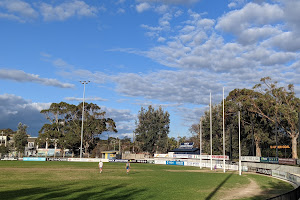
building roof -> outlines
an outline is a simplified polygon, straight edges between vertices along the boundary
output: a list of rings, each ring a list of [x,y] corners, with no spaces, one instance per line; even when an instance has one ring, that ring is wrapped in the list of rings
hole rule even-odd
[[[176,148],[176,149],[169,151],[172,152],[195,152],[199,150],[199,148],[190,148],[192,149],[188,148]]]

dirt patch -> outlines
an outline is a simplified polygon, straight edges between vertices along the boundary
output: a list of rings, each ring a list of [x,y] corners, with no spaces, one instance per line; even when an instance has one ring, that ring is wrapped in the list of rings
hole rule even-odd
[[[244,198],[256,196],[263,194],[263,191],[255,181],[251,179],[249,179],[250,181],[250,183],[242,188],[236,188],[229,190],[228,190],[222,194],[222,198],[219,199],[221,200],[240,199],[243,198]]]

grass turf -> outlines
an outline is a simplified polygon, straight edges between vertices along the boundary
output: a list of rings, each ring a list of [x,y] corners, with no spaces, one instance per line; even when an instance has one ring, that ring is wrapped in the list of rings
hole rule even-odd
[[[174,166],[143,164],[131,164],[131,172],[127,175],[124,163],[104,163],[103,171],[100,175],[97,163],[52,162],[33,162],[11,161],[0,161],[0,199],[101,199],[105,200],[114,199],[197,199],[221,199],[224,194],[228,194],[228,190],[235,188],[242,188],[250,183],[249,178],[255,180],[264,191],[267,191],[262,195],[246,199],[262,199],[292,190],[292,186],[285,182],[268,177],[252,174],[248,174],[240,176],[233,172],[221,173],[223,172],[216,173],[203,170],[199,173],[199,168],[193,167]]]

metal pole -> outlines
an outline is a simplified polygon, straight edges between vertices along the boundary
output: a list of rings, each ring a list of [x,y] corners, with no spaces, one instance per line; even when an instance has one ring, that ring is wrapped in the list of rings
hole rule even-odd
[[[241,150],[240,135],[240,128],[241,130],[240,123],[240,110],[238,113],[238,117],[239,123],[238,121],[239,125],[239,175],[241,175]]]
[[[85,90],[85,85],[89,83],[91,81],[79,81],[84,85],[83,98],[82,113],[82,120],[81,133],[81,137],[80,152],[80,158],[82,158],[82,150],[83,136],[83,132],[84,116],[84,106]]]
[[[210,148],[211,152],[210,150],[211,156],[211,171],[212,169],[212,109],[211,96],[211,92],[210,94],[210,146],[211,150]]]
[[[225,105],[224,90],[224,86],[223,89],[223,157],[224,155],[223,162],[223,169],[224,173],[226,172],[225,165]]]
[[[276,157],[278,157],[278,137],[277,139],[278,131],[278,125],[276,120],[275,128],[275,132],[276,136],[275,134],[276,146]]]
[[[202,118],[200,118],[200,124],[199,129],[200,129],[199,133],[200,141],[200,169],[202,169]]]

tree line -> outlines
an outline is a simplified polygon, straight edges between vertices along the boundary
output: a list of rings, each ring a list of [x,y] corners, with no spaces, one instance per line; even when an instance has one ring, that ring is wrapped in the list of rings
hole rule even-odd
[[[299,120],[300,104],[300,99],[296,97],[293,84],[282,87],[276,82],[272,81],[270,77],[264,77],[259,84],[254,85],[252,89],[233,89],[225,99],[225,119],[226,153],[232,158],[237,157],[238,151],[238,110],[241,114],[241,123],[242,155],[265,156],[283,156],[281,151],[274,154],[274,151],[270,151],[270,145],[291,145],[292,158],[298,158],[298,153],[297,140],[299,137],[299,130],[300,124]],[[136,152],[161,153],[165,153],[176,148],[180,142],[194,142],[195,146],[199,146],[199,124],[193,124],[190,128],[190,132],[194,135],[190,138],[184,137],[177,139],[169,136],[170,120],[170,114],[161,107],[155,108],[151,105],[146,108],[141,107],[137,117],[136,126],[134,132],[135,138],[134,143],[131,143],[129,138],[124,138],[121,146],[126,150]],[[39,133],[37,142],[40,147],[44,146],[47,140],[48,145],[52,145],[57,144],[57,147],[63,150],[68,149],[74,152],[79,149],[82,118],[82,103],[75,105],[69,104],[65,102],[51,104],[50,108],[41,111],[45,116],[49,123],[44,124]],[[98,155],[100,151],[107,150],[114,144],[114,148],[120,148],[115,144],[121,139],[110,137],[105,141],[101,141],[99,136],[105,132],[117,133],[117,128],[114,120],[105,116],[106,114],[98,105],[91,103],[86,103],[84,111],[84,123],[83,146],[86,154]],[[218,104],[212,106],[213,140],[213,150],[214,154],[222,154],[223,149],[222,145],[223,129],[222,123],[223,113],[222,114],[223,101]],[[207,110],[201,118],[202,123],[203,143],[203,152],[210,153],[210,114]],[[17,133],[21,133],[15,141],[24,141],[27,125],[19,124]],[[22,146],[15,145],[20,151]]]
[[[225,99],[225,110],[226,152],[232,157],[237,157],[238,149],[238,118],[237,114],[239,110],[241,114],[241,137],[242,155],[265,156],[283,156],[283,152],[275,152],[270,150],[270,146],[289,145],[291,148],[291,158],[298,158],[298,153],[297,140],[299,136],[299,132],[300,124],[299,120],[300,104],[300,99],[296,97],[293,84],[284,87],[279,85],[269,77],[261,78],[261,83],[255,85],[252,89],[233,89]],[[213,150],[214,154],[222,154],[223,145],[222,147],[223,129],[222,122],[223,112],[222,114],[223,101],[219,104],[212,106],[213,142]],[[209,152],[210,146],[210,118],[208,110],[202,118],[203,128],[203,140],[204,152]],[[199,124],[195,124],[189,129],[195,136],[189,139],[197,141],[199,138]]]

